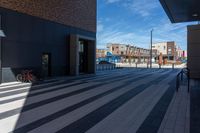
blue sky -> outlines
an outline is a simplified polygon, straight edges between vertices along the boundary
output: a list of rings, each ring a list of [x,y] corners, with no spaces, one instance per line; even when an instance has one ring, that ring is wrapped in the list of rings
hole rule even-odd
[[[187,24],[195,24],[198,22],[188,23],[180,23],[172,24],[168,18],[162,7],[159,2],[159,0],[97,0],[97,48],[106,48],[106,43],[115,43],[132,44],[136,46],[147,48],[151,47],[150,46],[150,32],[153,28],[153,43],[157,42],[174,41],[184,50],[187,48]]]

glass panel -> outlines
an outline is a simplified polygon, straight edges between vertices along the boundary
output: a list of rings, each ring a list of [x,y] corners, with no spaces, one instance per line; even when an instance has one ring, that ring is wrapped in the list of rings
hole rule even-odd
[[[84,52],[84,42],[83,41],[79,41],[79,52]]]

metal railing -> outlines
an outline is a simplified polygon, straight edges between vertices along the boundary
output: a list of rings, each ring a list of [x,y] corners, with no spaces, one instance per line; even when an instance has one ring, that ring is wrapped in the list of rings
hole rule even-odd
[[[136,62],[133,62],[129,63],[116,63],[116,66],[126,68],[126,67],[137,68],[150,68],[150,63],[148,62],[140,62],[142,63]],[[160,68],[158,69],[165,68],[170,68],[174,69],[179,68],[183,68],[184,67],[182,63],[181,65],[176,65],[175,63],[163,65],[160,64],[160,65],[157,63],[153,63],[152,66],[152,68]]]
[[[114,64],[97,64],[96,67],[97,72],[98,71],[111,70],[116,69],[118,67]]]
[[[182,82],[183,80],[183,79],[184,74],[187,78],[187,88],[189,93],[190,89],[190,70],[187,68],[182,69],[177,75],[176,78],[176,89],[177,93],[180,87],[180,78]]]

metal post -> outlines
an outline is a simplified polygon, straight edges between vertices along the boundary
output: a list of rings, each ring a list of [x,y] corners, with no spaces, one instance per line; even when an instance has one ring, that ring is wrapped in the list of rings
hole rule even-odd
[[[174,69],[174,63],[172,63],[172,69]]]
[[[190,90],[190,72],[188,68],[187,70],[188,82],[188,94]]]
[[[184,71],[182,69],[181,71],[181,81],[183,81],[183,75]]]
[[[188,76],[188,94],[190,90],[190,78]]]
[[[153,28],[151,31],[151,43],[150,56],[150,68],[152,68],[152,38]]]
[[[176,90],[178,93],[179,83],[179,73],[176,78]]]

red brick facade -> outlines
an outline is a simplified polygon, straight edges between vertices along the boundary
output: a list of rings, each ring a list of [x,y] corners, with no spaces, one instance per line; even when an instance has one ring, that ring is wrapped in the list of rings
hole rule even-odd
[[[30,15],[38,17],[52,21],[71,26],[83,29],[89,31],[96,32],[96,0],[0,0],[0,7],[1,7],[13,10]]]
[[[176,47],[175,42],[167,42],[167,55],[170,56],[174,56],[172,57],[176,56]]]

